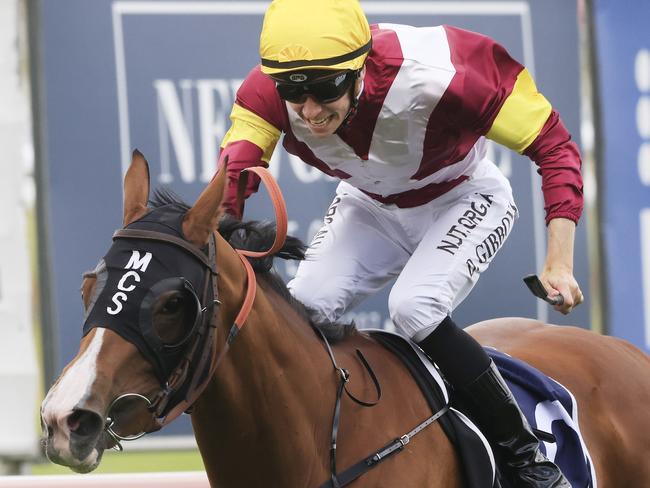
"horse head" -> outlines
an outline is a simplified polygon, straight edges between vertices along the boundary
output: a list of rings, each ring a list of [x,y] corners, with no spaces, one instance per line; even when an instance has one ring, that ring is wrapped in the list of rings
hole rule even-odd
[[[217,291],[215,259],[219,208],[224,189],[225,169],[219,172],[191,208],[172,202],[161,202],[149,209],[149,169],[144,156],[136,150],[124,179],[124,201],[123,228],[115,233],[111,247],[93,271],[83,274],[82,297],[85,313],[82,338],[78,354],[66,367],[43,401],[41,409],[45,451],[49,459],[79,472],[91,472],[99,463],[105,448],[120,447],[120,440],[129,440],[159,429],[189,407],[211,376],[216,350],[216,325],[221,311],[215,295]]]

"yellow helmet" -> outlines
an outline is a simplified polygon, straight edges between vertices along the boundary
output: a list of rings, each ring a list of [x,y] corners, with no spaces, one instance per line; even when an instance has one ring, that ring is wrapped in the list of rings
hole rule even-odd
[[[358,0],[273,0],[265,15],[260,38],[260,54],[263,73],[271,75],[304,69],[361,70],[371,46],[371,36],[368,22]]]

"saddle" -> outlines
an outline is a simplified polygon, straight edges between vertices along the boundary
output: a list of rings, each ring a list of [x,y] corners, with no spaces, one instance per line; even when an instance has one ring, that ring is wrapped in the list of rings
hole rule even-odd
[[[443,430],[454,446],[457,452],[461,463],[465,486],[476,488],[501,488],[496,476],[495,461],[492,451],[485,437],[466,415],[452,406],[447,413],[438,419]],[[363,329],[374,339],[399,358],[409,371],[426,399],[432,411],[435,412],[450,402],[450,396],[447,388],[439,372],[418,347],[400,335],[377,329]]]
[[[558,465],[573,487],[592,488],[596,486],[595,470],[578,426],[578,406],[571,392],[562,385],[526,363],[492,348],[485,348],[504,378],[541,443],[541,449],[547,457]],[[474,488],[513,488],[499,478],[493,453],[484,436],[463,411],[463,406],[455,401],[437,369],[420,349],[402,336],[381,330],[366,330],[371,336],[400,359],[410,372],[434,413],[450,401],[452,407],[447,414],[441,417],[438,421],[458,453],[466,486]]]

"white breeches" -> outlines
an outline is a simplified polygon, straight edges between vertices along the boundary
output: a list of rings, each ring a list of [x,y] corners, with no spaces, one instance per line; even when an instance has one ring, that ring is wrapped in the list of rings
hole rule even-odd
[[[300,263],[296,276],[288,285],[292,294],[315,312],[315,319],[334,321],[365,298],[379,290],[393,278],[398,277],[389,296],[389,314],[401,332],[417,341],[423,339],[467,296],[508,236],[518,214],[514,204],[510,184],[495,165],[483,160],[470,178],[442,196],[422,206],[404,209],[379,203],[345,182],[339,184],[336,196],[325,217],[323,226],[313,238],[304,261]]]

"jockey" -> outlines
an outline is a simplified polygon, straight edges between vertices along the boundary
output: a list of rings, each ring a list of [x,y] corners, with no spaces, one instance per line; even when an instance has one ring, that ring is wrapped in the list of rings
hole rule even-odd
[[[451,319],[452,310],[467,296],[507,238],[518,215],[509,182],[486,156],[486,137],[533,159],[541,172],[548,233],[547,257],[540,278],[552,296],[562,294],[565,302],[555,308],[566,314],[584,299],[573,274],[573,248],[575,228],[583,207],[580,155],[558,114],[537,90],[530,73],[493,40],[482,35],[449,26],[422,28],[391,24],[369,25],[357,0],[274,0],[266,12],[260,38],[261,63],[250,72],[239,90],[231,114],[232,125],[221,144],[220,162],[228,157],[228,181],[223,208],[241,219],[244,204],[236,198],[240,170],[257,164],[266,166],[282,133],[285,150],[340,181],[321,230],[314,237],[294,279],[288,285],[292,294],[312,311],[315,321],[332,321],[397,276],[389,298],[389,311],[394,324],[432,358],[494,448],[506,477],[517,487],[570,487],[559,469],[540,452],[538,441],[495,366],[478,343]],[[250,176],[244,196],[256,191],[259,180]],[[306,10],[313,21],[305,22]]]

